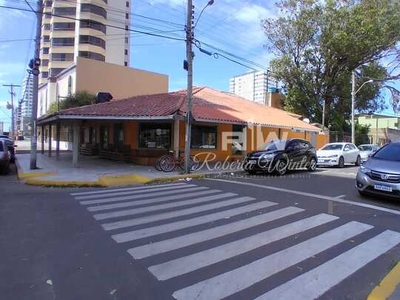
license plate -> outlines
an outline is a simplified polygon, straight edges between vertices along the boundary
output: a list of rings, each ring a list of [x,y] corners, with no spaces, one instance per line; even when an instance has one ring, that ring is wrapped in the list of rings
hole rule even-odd
[[[392,192],[392,188],[391,186],[381,185],[374,185],[374,189],[382,191]]]
[[[327,159],[323,160],[325,159],[319,159],[318,162],[319,163],[329,162],[329,160],[325,160]]]

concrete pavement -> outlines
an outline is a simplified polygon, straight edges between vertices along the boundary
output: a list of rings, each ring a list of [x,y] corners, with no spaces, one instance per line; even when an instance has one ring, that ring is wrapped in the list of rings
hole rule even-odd
[[[172,172],[167,172],[158,171],[152,166],[145,166],[135,165],[123,162],[111,161],[95,156],[79,156],[78,168],[72,166],[72,152],[61,152],[59,158],[56,158],[54,152],[52,158],[46,154],[37,153],[37,170],[30,170],[30,154],[18,153],[16,162],[19,178],[25,180],[27,184],[49,186],[80,186],[84,187],[91,186],[117,186],[137,184],[144,184],[167,181],[180,180],[184,180],[188,178],[201,178],[205,176],[217,175],[223,173],[237,171],[237,170],[230,171],[219,168],[212,168],[206,165],[190,174],[184,174],[178,169]]]

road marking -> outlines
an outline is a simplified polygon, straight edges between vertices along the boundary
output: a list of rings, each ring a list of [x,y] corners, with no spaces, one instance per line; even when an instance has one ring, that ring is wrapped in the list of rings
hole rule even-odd
[[[180,210],[172,212],[162,213],[154,215],[132,219],[125,220],[102,224],[102,227],[106,230],[110,230],[122,228],[136,225],[148,223],[156,221],[172,219],[179,216],[185,216],[190,215],[195,213],[204,212],[215,209],[237,204],[241,204],[245,203],[249,201],[254,201],[257,199],[250,197],[240,197],[227,201],[205,205],[187,209]],[[200,217],[205,218],[206,216]]]
[[[174,292],[173,295],[176,299],[192,299],[203,300],[221,299],[238,292],[287,268],[307,259],[357,235],[372,228],[372,226],[353,221],[317,236],[298,244],[233,270],[219,275]],[[289,299],[287,298],[277,297],[276,299]],[[162,272],[159,268],[157,271]],[[291,299],[298,299],[296,297]]]
[[[170,184],[151,185],[147,186],[133,187],[126,188],[110,189],[98,190],[94,191],[82,192],[70,193],[70,195],[76,197],[74,196],[88,195],[101,194],[113,192],[126,191],[140,190],[153,189],[158,189],[159,187],[174,186],[182,186],[187,184],[185,183],[172,183]]]
[[[197,198],[193,198],[191,197],[202,195],[210,194],[218,192],[222,192],[218,190],[209,190],[205,191],[194,193],[190,196],[185,198],[192,198],[192,199],[170,203],[166,203],[158,204],[158,202],[163,202],[158,199],[156,199],[149,201],[147,200],[130,202],[126,202],[114,204],[110,204],[98,206],[88,207],[87,209],[92,212],[96,211],[100,211],[112,209],[130,207],[135,206],[139,206],[143,204],[155,203],[157,205],[153,205],[150,207],[144,207],[142,212],[148,211],[164,209],[199,203],[212,200],[221,199],[227,197],[233,197],[238,195],[234,193],[230,193],[218,194],[213,196]],[[142,209],[138,208],[138,212]],[[145,210],[149,208],[151,210]]]
[[[77,200],[83,200],[94,199],[105,198],[111,196],[133,195],[136,194],[144,194],[153,192],[157,191],[178,190],[180,190],[192,187],[196,187],[196,185],[190,184],[186,184],[188,185],[178,186],[170,186],[162,187],[155,189],[136,190],[130,191],[132,190],[124,191],[117,191],[108,193],[104,193],[100,195],[96,194],[94,195],[78,196],[74,198]]]
[[[306,273],[293,279],[286,283],[257,298],[258,300],[277,299],[287,299],[306,300],[318,298],[331,288],[339,283],[347,277],[351,275],[364,266],[385,253],[400,243],[400,234],[389,230],[380,234],[325,263]]]
[[[160,280],[167,280],[199,269],[250,251],[271,243],[307,230],[338,219],[337,217],[326,214],[322,214],[320,215],[314,216],[301,220],[276,228],[238,240],[216,247],[173,260],[157,265],[149,267],[149,270]]]
[[[151,195],[151,197],[157,197],[153,194],[160,194],[158,193],[152,193],[152,194],[148,194],[141,196],[141,195],[118,197],[112,198],[114,197],[98,200],[91,200],[81,201],[80,204],[83,205],[101,204],[103,203],[114,202],[132,200],[137,200],[145,198],[149,198],[149,195]],[[156,199],[152,199],[152,200],[147,199],[141,202],[143,203],[147,201],[149,203],[158,202],[162,201],[160,199],[164,199],[163,201],[167,201],[165,199],[172,200],[176,199],[180,199],[176,197],[184,198],[188,196],[190,196],[198,193],[186,194],[176,195],[178,191],[167,191],[169,192],[164,192],[159,195],[168,195],[172,194],[172,196],[168,197],[158,197]],[[200,191],[208,190],[210,188],[192,188],[184,190],[185,193],[189,192]]]
[[[154,208],[154,206],[139,208],[128,209],[115,211],[111,212],[96,214],[92,216],[97,220],[101,220],[119,217],[126,216],[134,215],[145,212],[149,212],[163,209],[162,206],[166,206],[164,208],[168,206],[169,204],[172,208],[174,204],[175,205],[179,205],[179,201],[178,203],[174,203],[166,204],[156,205],[156,209],[152,209]],[[202,195],[213,194],[221,192],[220,190],[206,190],[208,191],[198,192],[202,194]],[[202,202],[197,199],[195,200],[198,202]],[[225,201],[227,200],[223,200],[221,201]]]
[[[346,197],[346,195],[340,195],[335,197],[336,199],[340,199]]]
[[[141,258],[165,252],[198,243],[249,228],[294,214],[304,211],[303,209],[292,207],[288,207],[239,221],[223,225],[170,239],[130,249],[127,251],[135,258]],[[195,225],[204,224],[204,219],[198,218],[195,222],[191,219],[165,225],[147,228],[129,232],[113,235],[112,238],[119,243],[138,239],[193,226]],[[262,202],[258,209],[268,207],[274,205],[274,203],[266,202]]]
[[[385,212],[390,213],[397,215],[400,215],[400,211],[395,210],[369,204],[356,202],[348,200],[340,199],[333,197],[323,195],[308,193],[307,192],[295,191],[288,189],[281,188],[250,183],[246,182],[234,181],[230,180],[218,179],[204,178],[203,180],[217,181],[222,182],[230,183],[238,185],[243,185],[256,187],[266,189],[298,195],[305,196],[313,198],[328,200],[334,201],[340,203],[372,209]]]

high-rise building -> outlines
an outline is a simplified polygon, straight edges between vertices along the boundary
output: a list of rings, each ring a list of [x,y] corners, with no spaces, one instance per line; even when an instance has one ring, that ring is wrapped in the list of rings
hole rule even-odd
[[[61,71],[70,66],[76,61],[76,57],[83,57],[129,67],[130,0],[43,0],[43,7],[42,30],[40,54],[41,62],[39,83],[46,83],[47,79],[58,75]]]
[[[259,103],[267,104],[268,100],[267,96],[269,91],[272,92],[276,91],[277,87],[277,81],[269,72],[259,71],[255,71],[248,73],[231,78],[229,88],[230,88],[230,92],[249,100]]]
[[[33,85],[33,75],[26,75],[22,82],[21,89],[21,99],[18,103],[17,126],[17,130],[23,134],[23,135],[27,135],[29,132],[28,124],[29,125],[32,113]]]

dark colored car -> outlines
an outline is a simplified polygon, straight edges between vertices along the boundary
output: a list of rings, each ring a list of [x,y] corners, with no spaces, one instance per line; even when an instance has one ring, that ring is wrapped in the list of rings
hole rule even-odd
[[[4,139],[0,139],[0,173],[5,174],[7,174],[9,170],[10,158],[11,156],[7,146]]]
[[[15,163],[15,148],[16,146],[11,139],[6,136],[2,135],[0,135],[0,140],[3,140],[5,143],[11,156],[10,161],[11,163]]]
[[[308,169],[306,170],[313,171],[316,169],[317,159],[315,147],[308,141],[300,139],[291,139],[289,140],[278,140],[267,143],[261,147],[256,151],[249,153],[246,157],[243,164],[244,170],[250,174],[254,174],[258,172],[270,173],[274,172],[280,175],[284,175],[289,170]]]
[[[371,194],[387,196],[393,196],[400,197],[400,142],[394,142],[386,145],[381,148],[370,157],[359,169],[356,179],[356,187],[361,195]]]

